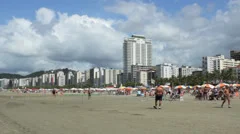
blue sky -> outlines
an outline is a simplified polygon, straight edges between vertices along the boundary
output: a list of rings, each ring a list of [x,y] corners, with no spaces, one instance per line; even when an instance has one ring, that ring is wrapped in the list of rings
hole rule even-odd
[[[21,17],[26,18],[31,20],[35,19],[35,11],[40,8],[43,7],[49,8],[55,10],[55,11],[66,12],[69,14],[85,14],[92,17],[106,18],[110,18],[114,19],[122,17],[120,16],[112,13],[106,12],[103,7],[110,6],[116,2],[118,0],[0,0],[0,23],[2,24],[6,24],[13,16],[21,18]],[[218,9],[223,9],[223,11],[226,7],[226,3],[229,1],[227,0],[142,0],[142,2],[150,3],[154,3],[159,9],[160,10],[164,9],[162,10],[171,14],[175,14],[185,6],[191,4],[196,3],[200,5],[200,6],[204,8],[203,15],[207,17],[211,17],[216,11]],[[213,5],[213,9],[210,11],[207,10],[208,5]],[[134,1],[140,1],[138,0],[131,0]],[[125,0],[128,1],[130,0]]]

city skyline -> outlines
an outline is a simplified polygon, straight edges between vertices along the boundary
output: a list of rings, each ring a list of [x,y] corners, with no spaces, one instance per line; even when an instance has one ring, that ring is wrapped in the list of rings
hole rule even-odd
[[[10,0],[8,1],[3,1],[0,7],[0,72],[23,74],[28,74],[31,72],[61,68],[69,68],[82,71],[94,67],[99,67],[122,68],[123,64],[122,56],[122,47],[123,39],[133,34],[138,34],[143,35],[147,38],[152,40],[153,53],[152,60],[152,65],[156,65],[160,63],[171,63],[179,65],[201,66],[201,57],[208,55],[213,56],[217,54],[222,54],[229,58],[229,50],[238,50],[240,42],[238,38],[240,34],[236,29],[240,26],[238,15],[240,12],[240,0],[227,0],[219,1],[215,0],[207,1],[192,0],[180,1],[173,0],[168,2],[154,0],[150,1],[146,0],[110,1],[111,0],[87,1],[81,1],[71,0],[67,2],[61,1],[43,1],[33,2],[29,0],[24,0],[20,2]]]

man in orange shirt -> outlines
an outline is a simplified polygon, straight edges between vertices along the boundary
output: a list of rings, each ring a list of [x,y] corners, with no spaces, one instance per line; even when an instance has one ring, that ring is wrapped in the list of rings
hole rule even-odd
[[[227,86],[222,89],[224,89],[223,93],[224,97],[224,99],[221,106],[223,109],[223,106],[227,99],[228,101],[228,108],[231,108],[230,103],[230,90],[228,86]]]
[[[161,109],[162,99],[164,90],[163,92],[163,88],[159,87],[157,87],[155,93],[155,104],[154,108],[157,109]],[[159,107],[157,107],[157,103],[159,100]]]

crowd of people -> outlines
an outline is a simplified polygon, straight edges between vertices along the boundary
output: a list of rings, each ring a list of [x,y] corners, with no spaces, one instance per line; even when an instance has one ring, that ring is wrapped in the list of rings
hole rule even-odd
[[[168,88],[167,90],[160,86],[156,87],[154,95],[155,97],[155,103],[154,108],[157,109],[161,109],[161,108],[163,97],[165,97],[168,95],[170,96],[170,100],[174,99],[178,99],[186,93],[184,92],[188,92],[192,95],[196,97],[195,98],[202,101],[203,100],[223,100],[221,107],[223,107],[226,101],[228,102],[228,108],[231,108],[231,103],[230,99],[234,97],[239,97],[239,92],[240,88],[227,85],[224,85],[224,86],[217,88],[211,88],[206,86],[204,87],[195,87],[191,90],[192,89],[185,90],[178,88],[176,90],[172,91],[171,88]],[[157,103],[158,102],[160,103]]]

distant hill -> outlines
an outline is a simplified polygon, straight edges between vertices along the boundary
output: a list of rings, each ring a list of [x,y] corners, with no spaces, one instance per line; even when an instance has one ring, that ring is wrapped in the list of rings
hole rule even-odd
[[[4,78],[8,79],[19,78],[23,78],[24,76],[17,74],[3,73],[0,74],[0,79]]]
[[[25,78],[32,77],[38,77],[45,73],[45,71],[37,71],[39,72],[34,72],[28,75],[24,76]]]
[[[0,73],[0,79],[4,78],[8,79],[12,79],[17,78],[17,79],[22,78],[37,77],[38,77],[45,73],[51,73],[52,70],[47,70],[49,71],[40,71],[34,72],[25,76],[24,76],[17,74],[4,73]],[[75,71],[70,69],[64,68],[66,69],[59,69],[53,70],[54,72],[63,71],[65,73],[67,73],[69,71],[77,72]]]

